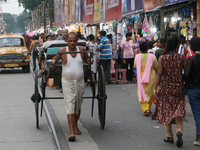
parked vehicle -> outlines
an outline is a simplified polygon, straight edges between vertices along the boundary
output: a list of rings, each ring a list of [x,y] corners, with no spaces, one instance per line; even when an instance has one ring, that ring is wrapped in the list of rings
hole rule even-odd
[[[16,68],[23,67],[21,68],[27,72],[25,73],[29,73],[30,71],[30,65],[29,67],[30,59],[30,55],[28,50],[26,46],[25,40],[23,37],[23,36],[15,34],[2,34],[4,35],[0,35],[0,68]]]

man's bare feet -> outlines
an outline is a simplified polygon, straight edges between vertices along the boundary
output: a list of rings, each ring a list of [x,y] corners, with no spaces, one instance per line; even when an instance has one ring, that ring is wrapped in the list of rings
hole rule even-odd
[[[77,126],[75,129],[75,134],[77,135],[81,135],[82,133],[78,128]]]
[[[75,141],[75,135],[70,135],[68,139],[68,141],[73,142]]]

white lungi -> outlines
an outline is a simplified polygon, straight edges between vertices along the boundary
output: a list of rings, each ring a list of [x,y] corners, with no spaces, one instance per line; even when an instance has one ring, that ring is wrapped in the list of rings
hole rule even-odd
[[[84,78],[79,80],[67,80],[63,78],[62,77],[62,82],[63,94],[65,102],[65,106],[67,114],[68,115],[75,114],[79,114],[79,110],[80,111],[83,100],[84,88]]]

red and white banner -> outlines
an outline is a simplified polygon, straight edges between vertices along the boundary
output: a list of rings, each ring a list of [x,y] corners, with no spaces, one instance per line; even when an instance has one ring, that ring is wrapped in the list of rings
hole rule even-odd
[[[121,0],[105,0],[105,22],[108,22],[112,20],[121,18]]]
[[[84,4],[83,19],[84,23],[86,23],[93,24],[94,20],[94,0],[84,0]]]

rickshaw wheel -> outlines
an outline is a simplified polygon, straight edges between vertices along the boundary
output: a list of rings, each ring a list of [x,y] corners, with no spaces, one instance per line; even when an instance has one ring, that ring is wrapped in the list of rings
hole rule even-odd
[[[36,68],[35,73],[35,101],[34,105],[35,103],[35,108],[36,122],[36,127],[38,130],[39,126],[39,98],[38,93],[39,95],[38,88],[38,81],[37,74],[38,76],[38,71]]]
[[[105,125],[106,111],[106,94],[105,90],[106,92],[105,87],[105,76],[104,71],[102,66],[100,66],[98,72],[98,94],[97,99],[98,97],[98,111],[100,123],[102,129],[104,129]]]

